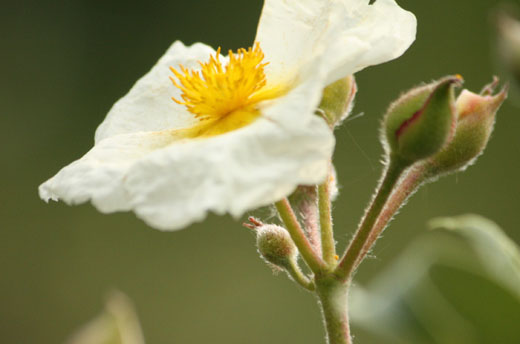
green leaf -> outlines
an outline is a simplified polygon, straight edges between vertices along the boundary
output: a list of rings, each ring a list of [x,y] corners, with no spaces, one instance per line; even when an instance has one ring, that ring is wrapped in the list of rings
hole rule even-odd
[[[446,229],[431,232],[415,242],[388,268],[368,285],[366,289],[354,288],[350,298],[352,319],[354,324],[378,337],[377,343],[422,344],[472,344],[481,343],[520,344],[520,251],[517,245],[508,238],[496,224],[475,214],[450,218],[441,218],[430,221],[430,227]]]
[[[478,215],[464,215],[457,217],[445,217],[432,219],[428,225],[433,229],[445,229],[453,232],[463,237],[471,246],[479,257],[482,264],[487,273],[508,288],[520,298],[520,249],[495,223],[485,218]]]

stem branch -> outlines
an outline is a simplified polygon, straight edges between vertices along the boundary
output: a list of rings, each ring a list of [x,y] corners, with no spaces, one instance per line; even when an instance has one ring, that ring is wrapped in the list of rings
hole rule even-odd
[[[362,257],[364,257],[387,226],[397,212],[405,203],[408,199],[421,185],[425,179],[425,166],[421,164],[421,166],[413,168],[403,179],[387,201],[384,207],[378,217],[373,227],[361,252],[360,257],[356,263],[356,267],[361,263]]]
[[[297,260],[291,260],[290,263],[290,268],[286,270],[290,275],[295,282],[304,288],[310,291],[314,291],[315,290],[315,286],[313,281],[308,278],[301,270],[296,261]]]
[[[334,273],[340,278],[347,281],[349,280],[358,264],[364,257],[367,251],[365,247],[368,240],[371,236],[372,230],[386,202],[393,190],[403,172],[409,165],[396,158],[391,157],[377,191],[358,228],[344,255]]]
[[[325,269],[325,265],[321,258],[317,256],[305,234],[299,223],[295,214],[287,198],[285,198],[275,203],[276,208],[286,228],[290,234],[303,259],[309,267],[315,274]]]
[[[328,176],[325,182],[318,187],[318,191],[319,199],[318,203],[319,207],[319,212],[320,226],[322,250],[323,260],[332,268],[336,262],[335,257],[336,256],[335,243],[333,233],[331,211],[330,188],[330,176]]]

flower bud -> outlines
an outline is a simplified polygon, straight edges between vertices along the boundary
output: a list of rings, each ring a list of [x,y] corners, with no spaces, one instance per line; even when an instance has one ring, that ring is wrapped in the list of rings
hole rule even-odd
[[[351,75],[330,84],[324,89],[321,102],[319,106],[319,113],[327,122],[331,128],[333,128],[341,124],[344,119],[348,117],[352,107],[353,101],[357,92],[357,87],[354,76]]]
[[[409,163],[427,158],[440,151],[452,136],[455,122],[454,87],[461,85],[462,79],[459,75],[447,77],[432,83],[412,89],[403,95],[389,107],[384,120],[384,137],[387,153]]]
[[[298,252],[296,247],[287,230],[279,226],[271,224],[266,224],[256,228],[257,234],[257,245],[259,253],[266,262],[282,269],[292,269],[292,262],[295,262]]]
[[[494,96],[492,94],[498,82],[498,78],[492,83],[485,87],[481,94],[476,94],[464,89],[456,101],[457,121],[455,135],[448,145],[440,152],[431,158],[428,162],[428,173],[431,177],[462,170],[471,165],[484,150],[489,140],[494,124],[497,111],[507,97],[508,86],[505,86],[499,93]]]

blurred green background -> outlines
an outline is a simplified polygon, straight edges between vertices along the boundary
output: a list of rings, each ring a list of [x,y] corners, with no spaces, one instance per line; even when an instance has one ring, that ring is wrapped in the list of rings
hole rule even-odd
[[[275,277],[256,254],[253,234],[229,217],[210,216],[205,222],[175,233],[153,231],[131,213],[101,215],[90,205],[70,207],[60,203],[45,204],[37,196],[38,185],[91,148],[94,131],[109,109],[155,62],[175,39],[189,44],[199,41],[228,50],[252,45],[262,0],[184,1],[55,1],[3,2],[0,6],[0,165],[0,343],[60,343],[101,309],[105,294],[112,289],[121,289],[135,302],[147,343],[322,343],[324,334],[315,299],[295,286],[283,275]],[[335,205],[336,236],[341,248],[346,245],[380,174],[381,147],[378,141],[378,123],[388,103],[404,90],[416,84],[456,72],[466,77],[465,87],[477,91],[501,70],[495,58],[490,11],[497,3],[489,0],[444,0],[432,1],[400,0],[400,5],[416,14],[419,23],[417,41],[401,59],[357,73],[359,89],[354,114],[364,112],[364,116],[348,122],[337,132],[336,163],[342,193]],[[356,279],[362,285],[381,270],[416,237],[425,233],[425,222],[434,216],[479,213],[499,223],[516,242],[520,242],[520,136],[520,109],[510,101],[501,109],[495,131],[485,155],[464,174],[451,176],[422,189],[402,211],[373,251],[376,258],[365,261]],[[357,344],[373,343],[355,330]]]

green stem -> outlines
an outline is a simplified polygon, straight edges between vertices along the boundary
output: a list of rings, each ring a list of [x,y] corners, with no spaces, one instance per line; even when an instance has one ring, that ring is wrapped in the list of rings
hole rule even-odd
[[[330,276],[316,280],[316,289],[322,312],[327,335],[327,344],[352,344],[348,316],[347,300],[348,292],[348,284],[342,282]]]
[[[336,262],[335,255],[336,257],[335,243],[333,234],[331,210],[330,189],[330,175],[325,182],[318,187],[319,202],[318,200],[319,209],[320,229],[323,260],[331,267],[334,267]]]
[[[387,201],[384,207],[378,217],[361,252],[360,257],[356,263],[356,267],[371,248],[397,212],[406,202],[411,195],[423,184],[426,178],[426,165],[420,165],[420,166],[412,168],[401,181],[398,186]]]
[[[367,252],[364,248],[380,213],[403,172],[410,165],[397,158],[391,157],[382,179],[379,185],[378,190],[374,197],[345,253],[337,267],[334,273],[341,279],[346,281],[350,280],[358,261],[362,259]]]
[[[296,261],[291,259],[289,263],[290,265],[286,270],[287,272],[297,284],[310,291],[314,291],[315,290],[315,286],[313,281],[308,278],[301,270]]]
[[[290,234],[303,259],[312,271],[316,273],[325,270],[325,265],[321,258],[316,254],[311,245],[299,223],[295,214],[287,198],[285,198],[275,203],[278,212],[286,228]]]

